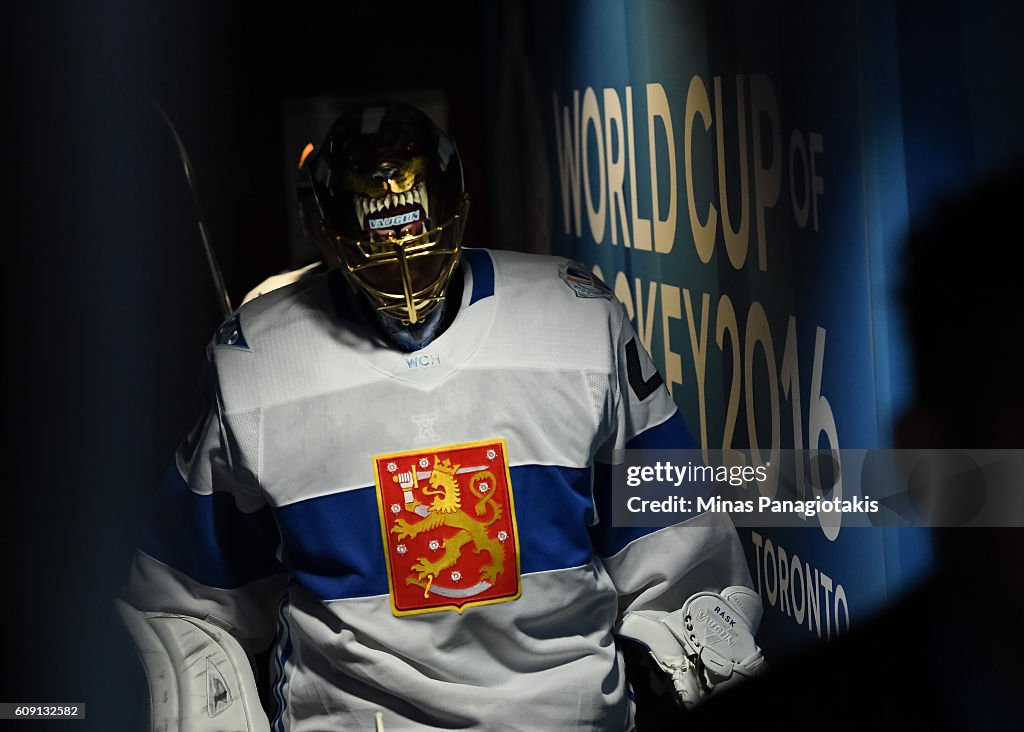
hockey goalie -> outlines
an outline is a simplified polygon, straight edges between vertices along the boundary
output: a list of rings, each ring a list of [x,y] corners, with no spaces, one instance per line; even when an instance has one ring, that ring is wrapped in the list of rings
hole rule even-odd
[[[600,279],[565,259],[462,247],[468,204],[456,145],[419,110],[394,102],[359,107],[340,117],[301,168],[304,220],[324,245],[328,265],[244,303],[218,330],[209,344],[205,416],[187,436],[154,499],[154,519],[118,603],[149,676],[153,729],[180,731],[398,729],[626,730],[635,723],[620,645],[638,641],[682,704],[690,705],[765,668],[753,636],[762,614],[735,530],[725,517],[707,516],[661,529],[621,528],[611,522],[611,463],[623,448],[692,448],[691,435],[617,300]],[[261,703],[254,678],[269,672],[268,710]],[[252,658],[272,645],[270,669],[254,669]]]

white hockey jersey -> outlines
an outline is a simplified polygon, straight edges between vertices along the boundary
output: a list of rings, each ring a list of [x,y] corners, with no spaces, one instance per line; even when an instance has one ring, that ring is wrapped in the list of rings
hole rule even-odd
[[[692,447],[691,439],[654,367],[608,288],[561,258],[467,249],[463,257],[462,305],[449,329],[415,354],[394,351],[339,309],[329,275],[314,276],[246,303],[216,336],[209,351],[212,389],[208,416],[186,439],[157,497],[153,529],[137,556],[124,597],[138,609],[189,614],[225,624],[252,651],[275,639],[272,729],[293,732],[373,729],[379,712],[385,729],[624,730],[633,723],[622,663],[612,631],[625,609],[676,610],[692,593],[751,582],[736,534],[726,518],[660,529],[617,528],[611,524],[610,461],[614,449]]]

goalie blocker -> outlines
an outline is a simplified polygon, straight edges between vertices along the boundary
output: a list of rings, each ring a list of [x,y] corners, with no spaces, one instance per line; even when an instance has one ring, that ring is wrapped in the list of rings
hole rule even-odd
[[[618,635],[636,641],[644,647],[660,669],[671,678],[677,700],[688,709],[709,695],[767,670],[767,665],[753,637],[761,621],[762,608],[759,596],[747,587],[734,586],[724,589],[722,593],[702,592],[691,596],[680,609],[666,615],[651,611],[628,612],[619,626]]]

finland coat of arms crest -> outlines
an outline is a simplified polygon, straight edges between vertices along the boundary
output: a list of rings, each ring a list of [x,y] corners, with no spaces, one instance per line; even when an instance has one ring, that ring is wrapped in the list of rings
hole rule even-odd
[[[393,614],[400,616],[452,609],[460,613],[469,606],[516,600],[521,594],[519,547],[512,488],[504,439],[498,439],[382,455],[373,457],[379,511]]]

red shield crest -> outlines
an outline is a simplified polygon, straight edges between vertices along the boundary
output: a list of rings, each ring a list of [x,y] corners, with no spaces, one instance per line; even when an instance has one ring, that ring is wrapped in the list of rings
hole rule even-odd
[[[397,616],[453,609],[461,613],[465,607],[514,600],[521,595],[519,549],[512,488],[504,439],[467,443],[377,456],[373,458],[383,542],[385,550],[392,611]]]

